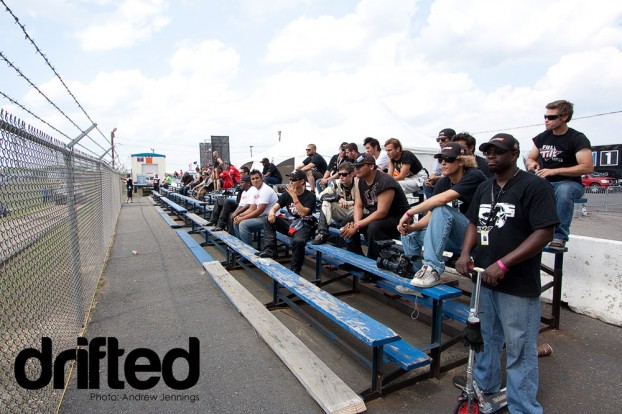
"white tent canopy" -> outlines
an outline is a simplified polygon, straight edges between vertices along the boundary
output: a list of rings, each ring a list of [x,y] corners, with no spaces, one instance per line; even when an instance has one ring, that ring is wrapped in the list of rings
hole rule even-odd
[[[360,103],[358,112],[362,116],[354,118],[347,119],[339,125],[322,128],[309,122],[306,118],[298,122],[282,126],[282,140],[270,148],[237,164],[241,165],[253,161],[253,168],[261,169],[260,159],[267,158],[276,165],[294,156],[294,165],[298,165],[306,158],[305,149],[308,144],[315,144],[319,153],[328,161],[337,152],[339,145],[343,142],[353,142],[357,144],[360,152],[364,152],[363,143],[364,138],[369,136],[377,138],[382,147],[387,139],[393,137],[400,139],[404,147],[414,152],[420,159],[425,168],[431,169],[433,161],[433,155],[438,150],[438,146],[434,138],[426,136],[408,125],[378,98],[372,98]]]

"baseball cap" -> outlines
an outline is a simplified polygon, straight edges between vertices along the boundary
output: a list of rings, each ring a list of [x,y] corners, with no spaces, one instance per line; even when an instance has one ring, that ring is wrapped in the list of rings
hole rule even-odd
[[[440,152],[434,155],[434,158],[448,157],[449,158],[456,158],[459,156],[467,155],[467,152],[464,146],[456,142],[449,142],[442,148]]]
[[[445,138],[449,139],[453,138],[456,134],[455,130],[450,128],[445,128],[440,131],[438,135],[438,138]]]
[[[340,149],[344,150],[348,144],[347,142],[342,142],[340,146]]]
[[[366,153],[362,154],[354,161],[352,165],[355,166],[359,166],[365,164],[376,164],[376,161],[373,155]]]
[[[503,133],[498,133],[491,138],[488,142],[484,143],[479,146],[479,150],[483,152],[487,150],[490,146],[494,146],[506,150],[519,150],[519,144],[518,140],[509,134]]]
[[[249,183],[251,182],[250,176],[248,175],[246,175],[241,178],[240,182],[244,182]]]
[[[297,169],[286,175],[292,179],[297,180],[305,179],[306,181],[306,173],[299,169]]]

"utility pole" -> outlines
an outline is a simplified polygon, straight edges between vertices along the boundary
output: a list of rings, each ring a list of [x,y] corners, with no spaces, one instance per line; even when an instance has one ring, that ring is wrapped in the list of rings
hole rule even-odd
[[[281,132],[279,129],[278,134],[278,140],[280,143],[281,139]]]
[[[111,144],[112,150],[111,154],[112,158],[112,168],[114,171],[115,167],[115,150],[114,143],[115,133],[117,129],[116,126],[111,132]]]
[[[250,150],[250,155],[252,159],[253,156],[253,147],[255,146],[251,145],[249,146]]]

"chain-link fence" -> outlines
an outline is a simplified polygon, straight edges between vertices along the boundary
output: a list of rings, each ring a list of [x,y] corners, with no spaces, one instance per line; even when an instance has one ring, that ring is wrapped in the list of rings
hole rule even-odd
[[[588,211],[618,212],[622,212],[622,186],[616,186],[603,187],[599,186],[591,186],[589,187],[585,187],[585,194],[584,196],[587,200],[587,207]]]
[[[53,359],[60,351],[76,348],[76,338],[83,332],[96,288],[108,253],[121,204],[121,177],[104,163],[76,151],[71,151],[62,143],[30,127],[3,111],[0,115],[0,389],[0,413],[47,413],[56,411],[63,389],[54,389],[52,383],[38,390],[26,390],[17,384],[14,371],[15,357],[25,348],[41,349],[42,337],[50,337],[53,343]],[[42,376],[41,364],[31,358],[26,367],[27,378],[33,381]],[[69,375],[70,364],[65,365],[65,382]]]

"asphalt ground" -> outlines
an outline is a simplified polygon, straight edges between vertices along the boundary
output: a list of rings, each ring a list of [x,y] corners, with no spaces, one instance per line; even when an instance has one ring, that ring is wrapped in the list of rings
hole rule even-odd
[[[189,390],[177,391],[169,388],[161,381],[151,390],[139,391],[126,385],[125,390],[109,389],[106,383],[107,368],[104,360],[100,368],[101,390],[77,389],[74,377],[61,406],[60,413],[192,413],[196,412],[233,413],[313,413],[321,410],[289,371],[224,296],[171,228],[167,226],[146,197],[134,197],[134,204],[123,204],[109,260],[105,270],[86,337],[116,337],[126,353],[135,348],[150,348],[157,352],[161,359],[170,348],[188,348],[188,337],[198,337],[201,344],[199,382]],[[540,358],[540,385],[538,399],[548,413],[609,413],[621,411],[622,405],[616,397],[621,365],[622,329],[562,308],[560,331],[543,331],[539,343],[550,343],[555,351],[551,356]],[[463,365],[441,375],[440,379],[426,380],[367,403],[368,413],[452,413],[459,392],[451,385],[452,376],[465,374]],[[281,309],[273,313],[356,392],[368,386],[369,373],[290,309]],[[339,297],[355,307],[386,324],[414,345],[428,343],[430,332],[423,315],[405,313],[388,306],[375,295],[363,292]],[[231,274],[264,303],[270,300],[269,280],[263,275],[252,275],[244,270],[232,270]],[[621,214],[603,217],[599,212],[573,221],[572,233],[586,235],[583,230],[599,232],[598,227],[609,228],[605,234],[611,234],[611,220]],[[443,362],[456,361],[466,356],[466,349],[458,344],[443,354]],[[185,377],[185,362],[175,366],[175,373],[180,378]],[[369,351],[343,333],[344,340],[364,352]],[[220,261],[224,259],[221,252],[210,246],[207,251]],[[303,270],[303,275],[311,276],[313,270],[309,263]],[[145,396],[155,396],[158,401],[134,401]],[[162,401],[162,395],[178,401]]]

